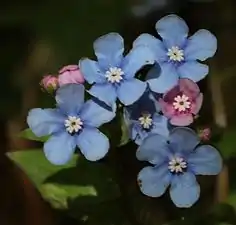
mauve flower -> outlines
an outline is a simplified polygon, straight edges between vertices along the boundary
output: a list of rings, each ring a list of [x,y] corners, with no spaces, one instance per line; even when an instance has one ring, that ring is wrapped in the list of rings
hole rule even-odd
[[[204,141],[209,141],[211,137],[211,129],[208,127],[201,129],[198,131],[198,134],[201,140]]]
[[[79,84],[83,84],[84,82],[84,78],[82,74],[79,69],[78,65],[70,65],[63,67],[59,72],[58,81],[60,86],[67,84],[73,84],[71,83]]]
[[[195,115],[197,115],[202,105],[203,99],[203,94],[201,93],[199,88],[197,84],[192,81],[188,79],[180,79],[178,85],[174,87],[164,95],[162,99],[159,100],[160,105],[163,113],[166,117],[170,119],[170,123],[173,125],[178,126],[187,126],[191,124],[193,122]]]
[[[58,78],[52,75],[47,75],[41,80],[40,84],[46,91],[51,92],[55,91],[58,87]]]

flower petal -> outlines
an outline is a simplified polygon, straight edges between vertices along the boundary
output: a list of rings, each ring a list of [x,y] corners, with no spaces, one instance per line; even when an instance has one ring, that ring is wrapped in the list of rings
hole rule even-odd
[[[158,66],[156,66],[150,69],[147,75],[147,77],[146,79],[149,85],[150,89],[154,92],[161,93],[165,93],[176,85],[178,84],[179,77],[177,72],[173,65],[170,63],[164,63],[160,65],[161,66],[161,72],[159,72],[160,70],[158,67]]]
[[[162,113],[168,118],[172,118],[175,114],[175,110],[172,104],[170,104],[166,102],[162,99],[159,99],[159,105],[160,103]]]
[[[157,114],[156,113],[153,117],[153,127],[151,131],[151,133],[159,134],[168,138],[169,134],[168,123],[168,119],[164,116]]]
[[[190,61],[191,60],[199,60],[203,61],[207,59],[208,58],[213,57],[217,49],[217,40],[215,36],[210,32],[208,30],[202,29],[200,30],[199,30],[192,36],[188,39],[187,44],[187,45],[184,51],[185,55],[185,58]]]
[[[151,167],[151,166],[143,168],[139,173],[137,178],[140,189],[142,193],[148,196],[153,197],[159,197],[164,194],[166,190],[170,183],[171,175],[168,170],[168,166],[167,165],[163,165],[159,167]]]
[[[96,161],[101,159],[106,155],[108,151],[110,146],[108,138],[96,128],[84,128],[81,133],[77,136],[77,145],[80,149],[81,153],[84,155],[87,160],[92,161]]]
[[[47,159],[53,164],[58,165],[62,165],[67,163],[71,158],[74,152],[76,146],[75,139],[70,135],[66,132],[62,132],[54,135],[44,144],[44,152]]]
[[[160,40],[153,36],[149,34],[145,33],[143,34],[141,34],[133,43],[133,47],[135,48],[139,46],[146,46],[152,50],[155,55],[155,59],[159,62],[161,62],[166,61],[167,57],[167,52],[163,44]]]
[[[155,61],[155,57],[153,53],[148,47],[144,46],[140,46],[133,48],[124,59],[124,60],[122,64],[122,68],[124,72],[124,76],[126,79],[133,78],[138,71],[143,67],[146,65],[149,65],[154,64]]]
[[[157,22],[155,27],[158,33],[162,38],[165,43],[166,43],[168,48],[174,46],[182,47],[188,35],[189,30],[187,25],[184,20],[176,15],[173,15],[173,14],[164,17]]]
[[[117,96],[116,91],[113,85],[112,85],[108,83],[106,84],[94,84],[88,92],[88,93],[97,98],[105,103],[109,106],[113,106],[116,100]]]
[[[171,183],[170,192],[170,196],[173,202],[177,207],[182,208],[188,208],[192,206],[199,199],[200,195],[200,187],[198,183],[194,174],[187,172],[183,173],[178,176],[174,176]]]
[[[209,72],[209,68],[207,65],[199,63],[200,62],[194,61],[187,61],[187,62],[178,67],[178,69],[177,70],[180,77],[181,78],[187,78],[195,82],[197,82],[205,78],[206,76]]]
[[[222,159],[218,151],[213,146],[207,145],[203,145],[201,146],[196,148],[189,156],[188,161],[188,165],[191,170],[192,171],[197,175],[215,175],[219,174],[222,169],[222,163],[223,165]]]
[[[36,136],[40,137],[50,135],[63,129],[64,127],[64,121],[65,119],[63,115],[59,113],[57,109],[44,109],[36,108],[29,111],[27,119],[27,124],[28,122],[29,127]]]
[[[147,85],[146,83],[137,79],[133,78],[133,79],[123,81],[117,89],[117,95],[119,99],[125,106],[130,105],[137,101],[143,94],[146,89]]]
[[[73,113],[77,113],[80,109],[84,102],[84,92],[85,90],[83,85],[79,84],[66,84],[59,88],[56,93],[56,101],[60,109],[61,109],[67,114]]]
[[[87,58],[84,58],[80,60],[79,63],[80,70],[83,75],[85,79],[89,84],[96,83],[102,83],[106,81],[105,74],[104,76],[104,71],[102,71],[99,67],[99,66],[98,62],[91,60]]]
[[[189,79],[183,78],[179,80],[179,88],[181,92],[182,92],[192,99],[194,99],[199,95],[200,91],[200,90],[197,84],[191,80]]]
[[[195,115],[197,115],[201,108],[203,101],[203,95],[201,92],[196,99],[195,102],[192,107],[191,112]]]
[[[81,109],[80,114],[80,116],[83,122],[87,125],[94,127],[98,127],[105,123],[109,122],[114,118],[116,114],[115,111],[109,110],[104,107],[103,106],[101,102],[97,101],[95,99],[93,100],[89,100],[85,103]]]
[[[188,126],[193,123],[194,119],[193,121],[193,117],[192,114],[185,114],[181,115],[176,115],[172,116],[171,120],[170,118],[170,122],[172,125],[179,126]]]
[[[185,127],[178,127],[180,128],[176,128],[171,131],[169,138],[170,143],[173,148],[173,150],[180,152],[184,152],[189,153],[193,150],[194,150],[196,146],[200,143],[200,140],[198,136],[192,129]]]
[[[136,153],[136,156],[138,160],[143,161],[147,161],[155,165],[161,165],[171,154],[169,147],[167,143],[167,138],[164,136],[156,134],[152,134],[148,136],[148,137],[144,139],[142,143],[139,147]]]
[[[124,41],[122,37],[117,33],[109,33],[98,38],[94,43],[94,50],[95,54],[97,57],[99,65],[105,70],[106,70],[110,67],[119,67],[121,63],[123,58],[124,46]]]

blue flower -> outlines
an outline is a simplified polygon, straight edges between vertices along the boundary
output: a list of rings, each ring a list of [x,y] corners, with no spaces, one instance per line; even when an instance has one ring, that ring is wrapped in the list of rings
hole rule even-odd
[[[97,129],[101,125],[110,121],[115,117],[115,113],[104,108],[95,100],[89,100],[84,103],[84,89],[83,85],[75,84],[68,84],[58,89],[56,94],[57,108],[53,109],[45,109],[37,108],[30,110],[27,119],[27,123],[34,134],[39,137],[49,135],[51,136],[48,141],[44,145],[44,152],[47,159],[53,164],[58,165],[62,165],[68,162],[74,153],[76,146],[80,148],[81,153],[85,156],[85,158],[91,161],[96,161],[104,157],[108,151],[109,147],[109,141],[107,137]]]
[[[169,133],[168,126],[168,120],[166,117],[159,114],[160,108],[158,103],[150,91],[147,90],[139,100],[132,105],[128,106],[124,108],[124,119],[128,128],[129,132],[130,138],[135,141],[136,144],[139,145],[142,143],[143,139],[147,137],[148,135],[153,133],[160,134],[164,135],[164,136],[168,137]]]
[[[168,139],[160,135],[156,135],[156,134],[148,136],[143,142],[136,153],[137,158],[142,161],[147,161],[154,165],[143,168],[138,175],[138,180],[141,192],[146,195],[152,197],[158,197],[164,194],[169,185],[170,196],[173,202],[177,207],[184,208],[190,207],[200,198],[200,187],[196,179],[195,175],[216,175],[222,170],[222,158],[216,149],[209,145],[204,145],[198,146],[199,142],[200,142],[198,137],[192,129],[182,127],[173,129]]]
[[[122,37],[117,33],[110,33],[97,39],[94,43],[94,50],[97,57],[98,61],[94,61],[87,58],[80,60],[79,65],[80,69],[86,80],[89,84],[94,84],[89,91],[90,94],[110,106],[115,102],[117,98],[125,105],[130,105],[139,99],[146,89],[146,83],[134,78],[137,71],[141,69],[144,65],[153,64],[154,62],[154,56],[150,49],[144,46],[138,47],[130,51],[126,57],[123,56],[124,48],[124,42]]]
[[[215,36],[207,30],[203,29],[199,30],[189,38],[188,37],[189,28],[183,19],[175,15],[168,15],[159,20],[156,24],[156,29],[162,40],[162,41],[147,33],[141,34],[134,42],[133,47],[146,46],[153,50],[156,60],[161,68],[161,73],[160,75],[158,66],[152,68],[147,76],[148,83],[152,91],[159,93],[164,93],[177,84],[179,78],[187,78],[197,82],[204,78],[208,74],[209,70],[208,66],[199,62],[200,61],[204,61],[208,58],[213,56],[217,49],[217,40]]]

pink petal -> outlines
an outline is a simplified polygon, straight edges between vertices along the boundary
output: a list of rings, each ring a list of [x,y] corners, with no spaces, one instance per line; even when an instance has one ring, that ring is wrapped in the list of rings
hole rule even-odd
[[[174,87],[166,93],[163,95],[163,98],[165,102],[171,103],[175,100],[174,99],[180,92],[179,86],[176,86]]]
[[[170,122],[172,125],[179,126],[187,126],[191,124],[192,122],[193,124],[193,116],[190,114],[187,114],[183,115],[176,115],[171,118]]]
[[[201,108],[203,101],[203,95],[201,92],[197,97],[194,103],[192,103],[191,112],[192,113],[195,115],[197,115]]]
[[[63,68],[59,70],[59,74],[63,73],[67,71],[71,71],[79,69],[78,65],[66,65],[68,66],[64,66]]]
[[[200,90],[197,84],[191,80],[186,78],[183,78],[179,80],[180,91],[181,91],[189,97],[189,98],[194,99],[199,95],[200,91]]]
[[[162,113],[168,118],[170,118],[174,116],[175,115],[175,111],[172,105],[173,104],[170,104],[166,102],[162,99],[159,99],[159,103],[161,108]]]

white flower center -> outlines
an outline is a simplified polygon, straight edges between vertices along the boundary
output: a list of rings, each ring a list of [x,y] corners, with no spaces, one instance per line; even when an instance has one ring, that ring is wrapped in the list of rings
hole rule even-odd
[[[153,121],[150,114],[144,114],[140,117],[138,118],[140,119],[138,119],[140,123],[144,129],[149,129],[152,125],[152,121]]]
[[[170,60],[173,61],[175,61],[180,62],[184,60],[184,51],[178,47],[176,46],[172,46],[174,47],[169,48],[167,54],[168,55]]]
[[[179,95],[173,99],[176,100],[173,103],[174,110],[175,109],[179,111],[179,112],[183,112],[187,110],[185,109],[189,109],[191,105],[191,103],[188,96],[187,96],[183,94],[182,96]]]
[[[68,116],[68,119],[66,119],[64,124],[68,133],[72,134],[73,133],[77,133],[80,129],[81,131],[82,127],[83,123],[79,117],[72,116]]]
[[[112,67],[107,71],[106,70],[105,76],[109,82],[114,83],[119,83],[122,79],[123,81],[123,77],[121,77],[125,74],[124,73],[121,69],[122,68]]]
[[[187,168],[187,162],[184,161],[184,159],[180,157],[176,157],[169,161],[168,166],[168,170],[169,168],[170,172],[180,173],[184,172],[182,171]]]

